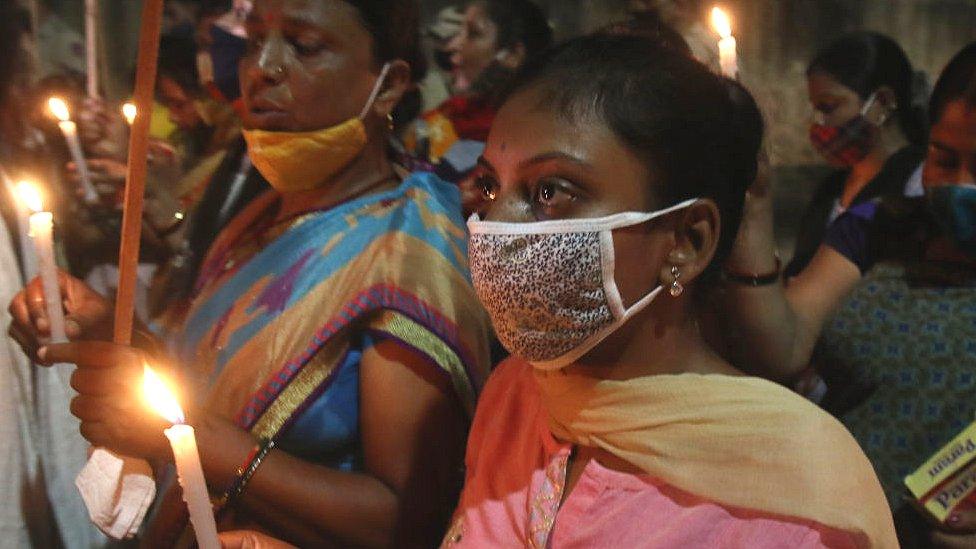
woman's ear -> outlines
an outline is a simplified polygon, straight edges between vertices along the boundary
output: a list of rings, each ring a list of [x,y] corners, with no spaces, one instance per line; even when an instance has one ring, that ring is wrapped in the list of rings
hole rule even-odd
[[[384,119],[392,113],[403,97],[414,84],[412,80],[410,64],[402,60],[395,60],[390,62],[385,79],[373,105],[371,111],[379,117]]]
[[[897,96],[893,89],[888,86],[881,86],[876,92],[875,96],[877,104],[881,107],[881,123],[887,121],[891,116],[899,108]]]
[[[496,60],[504,67],[513,70],[517,69],[522,65],[526,58],[526,49],[523,43],[519,42],[513,46],[507,47],[500,50],[496,56]]]
[[[676,213],[677,217],[674,239],[674,246],[661,268],[660,279],[664,286],[672,284],[675,278],[674,272],[680,277],[679,282],[685,285],[700,276],[710,264],[717,248],[721,231],[719,210],[716,203],[710,199],[700,199],[681,212]]]

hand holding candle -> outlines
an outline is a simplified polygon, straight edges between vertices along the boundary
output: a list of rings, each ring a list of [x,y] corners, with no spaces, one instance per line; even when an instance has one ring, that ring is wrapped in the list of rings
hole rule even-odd
[[[34,252],[42,282],[45,304],[50,330],[50,342],[55,343],[62,343],[67,341],[65,330],[65,322],[54,252],[53,233],[53,215],[49,212],[44,211],[40,192],[36,186],[28,182],[20,182],[17,187],[17,191],[23,203],[33,212],[29,218],[29,233],[34,245]]]
[[[94,204],[98,202],[98,194],[92,183],[88,168],[78,136],[78,131],[76,123],[70,120],[70,112],[65,102],[59,98],[53,97],[48,100],[48,105],[52,113],[58,120],[58,124],[64,136],[73,161],[77,167],[81,182],[85,203]]]
[[[219,549],[221,545],[218,539],[213,511],[198,452],[193,428],[185,423],[184,415],[175,397],[163,381],[150,367],[146,366],[144,371],[143,390],[144,396],[156,412],[175,425],[163,431],[171,444],[176,464],[179,482],[196,535],[198,546],[202,549]]]
[[[729,16],[720,8],[716,6],[712,9],[711,16],[711,20],[713,28],[720,36],[719,44],[720,63],[722,75],[732,79],[738,79],[738,74],[737,43],[735,38],[732,34],[731,22]]]

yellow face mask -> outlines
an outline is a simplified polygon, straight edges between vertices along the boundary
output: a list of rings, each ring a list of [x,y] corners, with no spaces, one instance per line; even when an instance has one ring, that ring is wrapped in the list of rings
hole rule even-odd
[[[307,191],[322,187],[360,155],[366,146],[368,141],[364,120],[376,99],[390,67],[389,63],[384,65],[366,105],[360,115],[338,125],[318,130],[303,132],[283,132],[259,130],[243,130],[251,162],[277,192],[282,193]]]

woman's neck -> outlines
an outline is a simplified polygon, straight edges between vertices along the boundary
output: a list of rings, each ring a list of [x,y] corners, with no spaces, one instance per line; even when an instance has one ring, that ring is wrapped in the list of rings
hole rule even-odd
[[[853,166],[848,175],[840,199],[840,204],[845,208],[849,207],[860,192],[881,172],[886,162],[896,153],[910,144],[900,129],[892,127],[883,129],[879,140],[865,158]]]
[[[623,380],[645,376],[689,373],[739,375],[743,374],[719,357],[706,342],[701,333],[696,315],[692,312],[694,308],[692,296],[687,292],[679,298],[672,298],[666,292],[657,297],[651,305],[615,332],[569,369],[604,379]]]
[[[395,185],[396,177],[393,165],[388,156],[385,144],[380,140],[372,140],[365,150],[347,167],[321,186],[313,190],[282,194],[281,204],[274,221],[279,222],[307,210],[341,203],[353,197],[383,191]]]

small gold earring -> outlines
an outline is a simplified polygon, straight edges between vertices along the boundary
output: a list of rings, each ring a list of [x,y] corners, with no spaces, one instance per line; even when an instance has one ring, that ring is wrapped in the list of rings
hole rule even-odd
[[[388,128],[392,133],[395,129],[394,118],[392,114],[393,113],[389,113],[386,115],[388,124],[387,123]]]

